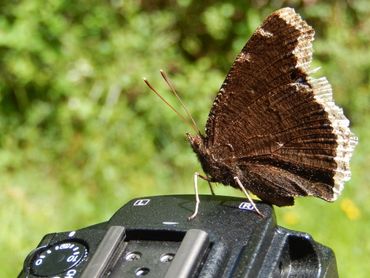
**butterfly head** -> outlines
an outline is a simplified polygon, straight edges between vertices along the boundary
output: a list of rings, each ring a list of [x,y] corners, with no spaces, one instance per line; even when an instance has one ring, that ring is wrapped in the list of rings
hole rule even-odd
[[[210,167],[210,165],[214,164],[213,161],[213,157],[206,145],[206,137],[201,134],[193,135],[187,133],[187,138],[193,150],[196,154],[205,172],[210,172],[206,170],[206,169]]]
[[[201,155],[206,155],[207,151],[205,145],[205,138],[204,136],[200,134],[194,135],[187,133],[186,135],[188,140],[191,145],[193,150],[198,156]]]
[[[196,154],[200,162],[203,169],[210,181],[215,182],[220,182],[226,184],[230,184],[232,180],[228,178],[233,176],[228,175],[230,168],[222,162],[217,160],[212,152],[212,149],[209,148],[206,143],[207,137],[200,134],[196,135],[192,135],[187,133],[187,138],[191,145],[193,150]]]

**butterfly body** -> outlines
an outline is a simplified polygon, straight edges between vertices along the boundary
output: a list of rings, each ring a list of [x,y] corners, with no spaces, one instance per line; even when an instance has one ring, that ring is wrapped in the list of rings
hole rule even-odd
[[[255,32],[237,57],[216,97],[208,118],[204,135],[188,135],[188,139],[201,164],[204,171],[207,175],[209,181],[240,188],[239,181],[248,190],[264,201],[280,206],[292,205],[296,196],[314,196],[333,202],[341,192],[344,182],[350,178],[349,161],[358,139],[349,130],[349,123],[342,110],[333,103],[331,87],[326,78],[311,78],[309,68],[312,57],[312,44],[314,31],[292,8],[285,8],[272,13]]]

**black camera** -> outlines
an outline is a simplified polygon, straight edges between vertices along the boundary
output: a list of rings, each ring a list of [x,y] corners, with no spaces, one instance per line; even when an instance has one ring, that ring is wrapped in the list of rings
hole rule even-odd
[[[109,221],[84,228],[79,230],[45,235],[36,249],[31,252],[27,257],[19,277],[61,277],[72,278],[81,277],[85,278],[104,277],[198,277],[208,278],[217,277],[338,277],[335,256],[332,250],[314,241],[309,234],[289,230],[277,226],[272,206],[261,202],[255,202],[263,217],[254,212],[250,204],[243,199],[230,197],[202,195],[200,210],[196,218],[191,221],[187,220],[194,207],[194,195],[174,195],[167,196],[144,197],[132,200],[117,211]]]

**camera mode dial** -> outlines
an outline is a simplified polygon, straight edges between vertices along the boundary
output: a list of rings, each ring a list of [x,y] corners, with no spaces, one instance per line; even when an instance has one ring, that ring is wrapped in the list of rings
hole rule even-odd
[[[74,241],[64,241],[51,246],[46,249],[42,249],[36,253],[32,261],[31,266],[31,274],[38,276],[50,276],[59,274],[64,272],[72,268],[77,265],[86,257],[88,253],[88,249],[83,243]]]

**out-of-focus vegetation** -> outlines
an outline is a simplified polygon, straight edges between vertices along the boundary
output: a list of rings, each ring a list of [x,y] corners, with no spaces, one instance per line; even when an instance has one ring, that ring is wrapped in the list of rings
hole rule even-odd
[[[269,13],[284,6],[294,7],[316,30],[314,65],[323,67],[317,75],[326,75],[333,85],[336,101],[342,106],[360,140],[352,161],[353,177],[336,203],[331,204],[312,198],[298,200],[295,207],[277,209],[278,223],[285,227],[308,232],[318,241],[333,248],[336,253],[340,277],[368,277],[370,270],[370,208],[368,204],[370,177],[368,158],[370,151],[370,96],[369,92],[370,64],[370,4],[367,0],[345,1],[280,1],[205,1],[185,0],[125,1],[121,0],[101,1],[3,1],[0,12],[0,206],[1,235],[0,277],[14,277],[21,269],[23,260],[29,251],[34,248],[45,233],[76,229],[106,220],[122,205],[131,198],[146,195],[184,193],[193,193],[192,176],[200,167],[183,134],[189,129],[148,90],[142,80],[144,75],[174,103],[158,72],[160,68],[166,69],[199,124],[204,124],[213,99],[235,57],[254,30]],[[242,195],[236,191],[220,186],[216,188],[218,194]],[[208,185],[201,185],[201,191],[208,194]]]

